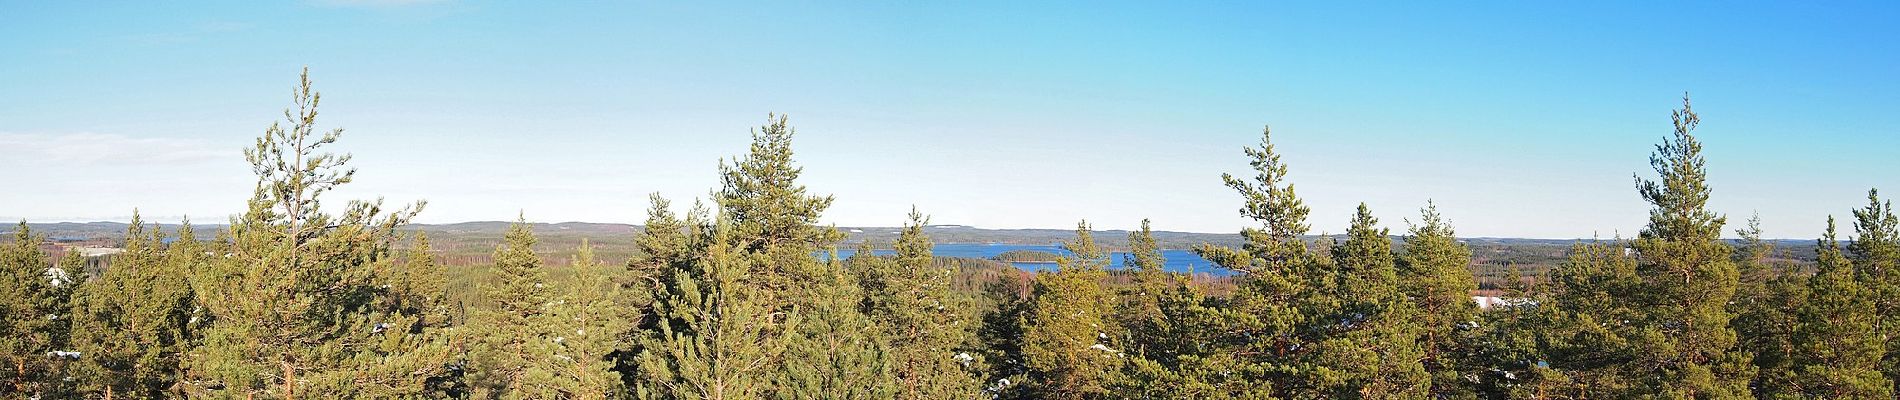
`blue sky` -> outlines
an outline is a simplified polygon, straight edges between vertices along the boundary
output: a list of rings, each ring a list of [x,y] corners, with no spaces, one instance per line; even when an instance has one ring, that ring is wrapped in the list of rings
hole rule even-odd
[[[349,130],[334,150],[354,153],[360,177],[338,197],[430,201],[424,222],[510,219],[522,210],[533,221],[640,222],[650,191],[684,202],[714,187],[719,159],[739,154],[767,112],[791,113],[807,185],[838,198],[827,219],[841,225],[896,225],[914,203],[941,223],[1000,228],[1064,228],[1085,217],[1101,228],[1129,228],[1148,217],[1161,230],[1230,232],[1248,224],[1237,216],[1238,197],[1219,184],[1220,172],[1247,173],[1241,150],[1269,123],[1319,231],[1341,232],[1355,204],[1364,201],[1396,231],[1431,198],[1465,235],[1564,238],[1634,234],[1646,216],[1630,174],[1647,171],[1646,154],[1669,131],[1668,112],[1690,91],[1700,114],[1717,209],[1736,223],[1758,210],[1770,237],[1816,237],[1827,214],[1846,216],[1872,186],[1900,193],[1900,62],[1900,6],[1887,2],[1825,4],[1707,3],[1392,2],[1314,5],[1247,2],[910,2],[648,3],[566,4],[364,0],[360,1],[82,4],[0,1],[0,169],[0,218],[42,221],[124,219],[134,207],[161,220],[219,221],[240,210],[253,182],[239,152],[286,108],[298,68],[308,65],[325,99],[321,125]]]

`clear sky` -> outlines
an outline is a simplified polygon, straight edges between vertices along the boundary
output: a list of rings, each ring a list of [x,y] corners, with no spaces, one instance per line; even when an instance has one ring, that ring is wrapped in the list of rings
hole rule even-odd
[[[1317,231],[1340,232],[1361,200],[1396,231],[1431,198],[1465,235],[1564,238],[1634,234],[1646,218],[1630,174],[1649,176],[1645,157],[1670,128],[1668,114],[1689,91],[1700,114],[1717,210],[1736,224],[1758,210],[1770,237],[1815,238],[1828,214],[1846,217],[1871,187],[1900,188],[1900,3],[1636,2],[1402,2],[1315,6],[1245,2],[921,2],[623,3],[423,1],[205,2],[53,2],[0,0],[0,218],[41,221],[124,220],[134,207],[159,220],[219,221],[240,210],[253,182],[239,152],[286,108],[298,68],[308,65],[324,99],[321,125],[349,129],[335,150],[354,153],[360,177],[337,197],[431,201],[422,222],[512,219],[519,210],[535,221],[639,222],[651,191],[685,202],[713,188],[718,159],[740,154],[768,111],[790,113],[809,188],[838,196],[827,220],[846,226],[898,225],[913,203],[941,223],[997,228],[1063,228],[1085,217],[1104,229],[1130,228],[1145,216],[1162,230],[1232,232],[1245,225],[1220,172],[1247,173],[1242,149],[1269,123]]]

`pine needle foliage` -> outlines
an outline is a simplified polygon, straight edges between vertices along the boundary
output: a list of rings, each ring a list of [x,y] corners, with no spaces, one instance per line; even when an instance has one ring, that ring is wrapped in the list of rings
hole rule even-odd
[[[192,313],[196,306],[187,278],[192,267],[203,258],[188,228],[169,250],[163,247],[164,237],[161,231],[148,228],[136,211],[125,235],[124,252],[113,256],[111,266],[76,293],[73,323],[73,349],[81,354],[79,366],[83,392],[103,397],[150,398],[177,396],[171,390],[181,377],[182,354],[190,348],[196,328]]]
[[[1872,292],[1857,280],[1852,262],[1845,257],[1836,238],[1835,221],[1830,216],[1825,233],[1819,242],[1817,271],[1808,281],[1810,295],[1798,312],[1798,322],[1792,339],[1796,345],[1793,360],[1794,379],[1791,386],[1803,397],[1838,399],[1893,399],[1893,382],[1887,379],[1879,369],[1881,358],[1885,352],[1884,339],[1877,334],[1877,317]]]
[[[442,365],[424,365],[415,370],[390,370],[386,358],[427,351],[419,347],[440,341],[407,339],[408,331],[388,328],[413,322],[384,307],[389,277],[384,275],[398,259],[392,250],[397,228],[411,220],[423,204],[385,211],[381,202],[350,201],[334,216],[323,211],[324,194],[351,181],[356,170],[346,166],[351,157],[322,151],[341,137],[342,129],[316,132],[320,96],[312,89],[307,70],[293,91],[293,108],[285,110],[286,125],[273,124],[245,154],[259,180],[246,213],[232,219],[228,231],[220,236],[218,253],[194,274],[192,288],[211,323],[203,330],[202,342],[186,356],[186,376],[181,387],[189,396],[213,398],[321,398],[365,396],[368,389],[386,386],[365,383],[424,380]],[[418,396],[422,393],[398,393],[402,396]]]
[[[5,363],[0,369],[0,383],[9,392],[22,397],[64,393],[62,382],[67,359],[52,352],[66,350],[66,325],[71,318],[66,299],[71,283],[54,280],[59,275],[48,275],[53,264],[39,247],[42,238],[33,234],[23,220],[14,228],[12,241],[0,249],[0,333],[0,355]],[[65,258],[83,257],[75,253],[69,253]]]
[[[1734,317],[1727,308],[1736,291],[1739,278],[1737,268],[1730,258],[1731,248],[1718,239],[1726,218],[1706,208],[1710,195],[1701,143],[1693,133],[1700,121],[1685,95],[1682,108],[1673,113],[1674,134],[1656,147],[1649,161],[1660,180],[1636,179],[1638,191],[1652,207],[1648,224],[1631,245],[1638,260],[1637,273],[1642,282],[1640,290],[1627,293],[1625,298],[1637,303],[1640,314],[1632,341],[1640,358],[1630,365],[1628,377],[1644,385],[1643,395],[1670,398],[1750,398],[1748,385],[1755,373],[1749,354],[1736,348],[1737,336],[1729,321]]]
[[[983,384],[976,374],[984,368],[971,346],[975,332],[970,300],[956,293],[951,286],[956,271],[933,263],[932,242],[922,229],[930,222],[928,217],[913,209],[894,246],[894,257],[879,257],[864,249],[855,253],[851,260],[862,276],[860,284],[865,293],[864,310],[879,325],[881,335],[887,342],[896,399],[972,398],[978,396]]]
[[[1023,327],[1023,355],[1031,387],[1036,397],[1058,399],[1090,399],[1107,397],[1111,383],[1124,355],[1108,334],[1116,330],[1110,318],[1112,295],[1101,285],[1105,278],[1106,256],[1093,239],[1088,223],[1084,221],[1077,226],[1075,239],[1063,245],[1069,254],[1059,260],[1056,272],[1037,274],[1030,307],[1020,321]]]

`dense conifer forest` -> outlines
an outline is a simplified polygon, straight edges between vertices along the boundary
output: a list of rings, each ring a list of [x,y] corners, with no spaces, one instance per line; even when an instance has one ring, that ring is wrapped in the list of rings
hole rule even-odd
[[[1013,254],[1008,260],[1054,261],[1054,270],[1030,274],[993,260],[935,257],[927,209],[891,217],[903,226],[891,240],[851,240],[847,232],[820,223],[833,198],[805,188],[794,152],[795,131],[786,115],[770,115],[741,155],[721,163],[709,200],[681,204],[654,193],[643,228],[617,239],[634,249],[606,260],[584,239],[553,263],[524,216],[489,248],[479,275],[449,269],[427,235],[405,227],[426,205],[337,199],[329,193],[354,178],[350,155],[328,150],[346,136],[317,122],[320,97],[305,73],[284,116],[243,152],[258,180],[245,212],[212,229],[160,228],[134,217],[109,263],[73,251],[56,258],[23,221],[0,249],[0,390],[6,398],[69,399],[211,398],[734,399],[1893,399],[1900,369],[1900,223],[1890,202],[1869,189],[1865,206],[1819,222],[1812,253],[1793,256],[1761,237],[1756,218],[1738,222],[1713,210],[1696,114],[1686,96],[1632,193],[1654,206],[1640,234],[1573,244],[1550,269],[1475,260],[1473,244],[1458,237],[1454,209],[1374,210],[1360,204],[1345,234],[1312,240],[1306,204],[1295,190],[1299,169],[1282,161],[1269,129],[1232,160],[1253,172],[1207,180],[1233,189],[1238,213],[1257,224],[1239,232],[1237,243],[1197,243],[1194,253],[1238,275],[1214,283],[1162,269],[1164,245],[1148,227],[1109,239],[1127,253],[1123,269],[1109,270],[1109,252],[1088,221],[1079,221],[1060,253]],[[1485,285],[1499,300],[1482,308],[1472,299],[1481,275],[1502,276]]]

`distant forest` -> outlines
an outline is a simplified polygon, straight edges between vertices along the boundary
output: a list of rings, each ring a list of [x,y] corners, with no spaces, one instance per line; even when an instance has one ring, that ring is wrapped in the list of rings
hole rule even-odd
[[[1312,236],[1307,206],[1294,190],[1295,169],[1283,162],[1268,130],[1234,159],[1253,173],[1208,180],[1233,189],[1239,214],[1257,224],[1230,236],[1133,230],[1102,233],[1081,220],[1073,231],[995,231],[932,226],[924,210],[913,210],[897,228],[852,231],[818,224],[834,198],[806,190],[793,151],[794,130],[784,115],[769,115],[744,154],[721,164],[711,199],[680,205],[654,193],[644,224],[410,223],[426,205],[339,200],[328,193],[354,179],[349,155],[326,151],[344,132],[317,128],[319,97],[305,71],[284,115],[243,152],[258,180],[244,213],[216,224],[161,226],[134,218],[113,235],[95,232],[101,224],[18,224],[0,249],[0,397],[43,399],[185,398],[726,399],[1894,399],[1900,366],[1900,220],[1876,190],[1814,241],[1797,244],[1760,239],[1759,218],[1736,221],[1712,211],[1698,118],[1686,96],[1633,190],[1653,207],[1637,236],[1569,242],[1459,238],[1446,211],[1428,203],[1403,213],[1412,223],[1397,232],[1361,203],[1344,235]],[[1061,241],[1064,251],[982,259],[934,256],[935,242]],[[1238,274],[1216,279],[1165,272],[1162,248],[1183,248]],[[1053,261],[1057,267],[1040,273],[1018,270],[1005,260]],[[59,242],[109,241],[109,255]],[[1111,251],[1126,251],[1125,268],[1109,269]]]

